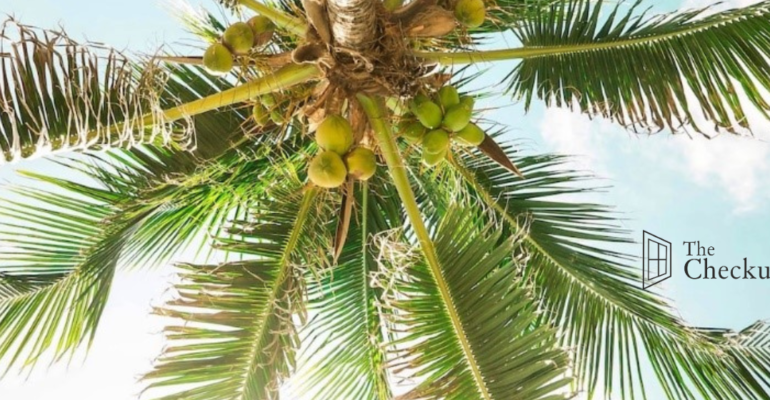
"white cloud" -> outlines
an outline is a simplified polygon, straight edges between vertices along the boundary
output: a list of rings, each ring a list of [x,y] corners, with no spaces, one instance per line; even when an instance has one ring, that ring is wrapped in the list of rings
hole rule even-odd
[[[607,144],[607,135],[612,131],[616,131],[611,123],[600,119],[591,120],[586,116],[565,108],[548,107],[545,112],[540,125],[540,133],[549,149],[560,154],[575,156],[571,166],[580,170],[589,170],[602,176],[606,177],[610,175],[605,163],[610,153]]]
[[[700,137],[688,138],[681,136],[667,144],[678,159],[673,168],[680,168],[680,173],[686,174],[688,179],[701,186],[711,188],[728,196],[734,203],[736,212],[746,212],[754,210],[770,196],[770,182],[766,178],[770,169],[770,145],[766,142],[753,138],[739,137],[730,137],[723,135],[710,140]]]
[[[679,178],[714,191],[714,196],[729,199],[733,204],[735,213],[746,213],[756,209],[770,199],[770,180],[765,178],[770,174],[770,143],[765,139],[770,137],[770,124],[748,105],[746,110],[755,132],[756,137],[741,137],[725,134],[708,139],[696,134],[691,137],[682,134],[673,136],[665,132],[643,140],[636,140],[635,136],[605,120],[599,119],[591,120],[584,115],[561,108],[548,108],[545,112],[540,127],[541,134],[548,149],[558,153],[577,156],[570,166],[583,170],[589,170],[604,178],[618,178],[611,169],[611,162],[649,162],[647,167],[656,173],[674,174]],[[698,124],[705,127],[710,125],[702,120]],[[617,160],[619,152],[624,159]]]

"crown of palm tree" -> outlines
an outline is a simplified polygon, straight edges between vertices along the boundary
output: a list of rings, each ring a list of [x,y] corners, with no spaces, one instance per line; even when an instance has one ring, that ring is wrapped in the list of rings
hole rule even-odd
[[[163,399],[276,399],[286,386],[298,395],[316,399],[558,399],[582,391],[591,396],[647,397],[641,371],[649,365],[669,399],[770,399],[770,327],[760,322],[740,332],[692,327],[673,314],[671,306],[658,295],[638,288],[634,257],[609,250],[615,244],[630,241],[609,206],[567,201],[563,195],[591,191],[584,174],[567,169],[560,155],[523,155],[490,128],[477,147],[458,147],[460,132],[442,133],[455,143],[434,162],[428,157],[432,144],[397,141],[407,123],[425,123],[417,99],[454,84],[466,98],[481,97],[463,88],[484,73],[466,74],[463,65],[518,59],[506,79],[505,93],[530,105],[534,98],[611,120],[635,130],[702,131],[694,121],[701,116],[721,130],[749,128],[743,107],[753,107],[766,116],[770,106],[761,94],[770,88],[770,2],[709,15],[709,8],[647,18],[638,1],[607,6],[600,0],[412,0],[311,0],[260,3],[254,0],[222,1],[237,14],[266,16],[275,27],[254,37],[255,48],[246,54],[227,54],[236,68],[221,77],[204,68],[206,57],[179,54],[133,57],[105,47],[74,42],[63,32],[39,30],[9,19],[0,30],[0,150],[6,162],[79,150],[87,155],[56,161],[89,180],[57,178],[23,171],[36,185],[7,187],[0,203],[0,359],[9,371],[30,368],[48,354],[59,360],[92,341],[118,267],[166,264],[188,250],[221,264],[181,264],[176,298],[155,311],[171,318],[166,333],[169,345],[145,378],[150,395]],[[330,114],[348,119],[356,146],[374,150],[379,167],[371,180],[346,177],[339,187],[324,190],[306,172],[320,148],[312,134]],[[188,28],[209,44],[219,43],[227,27],[210,13],[182,15]],[[481,51],[475,47],[510,30],[522,47]],[[479,27],[460,11],[481,3],[487,16]]]

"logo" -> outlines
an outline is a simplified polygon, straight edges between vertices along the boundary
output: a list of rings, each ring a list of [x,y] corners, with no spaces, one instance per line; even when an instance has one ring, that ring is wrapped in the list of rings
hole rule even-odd
[[[672,276],[672,244],[669,242],[647,231],[643,231],[643,253],[642,257],[643,261],[642,282],[645,290],[664,281]]]

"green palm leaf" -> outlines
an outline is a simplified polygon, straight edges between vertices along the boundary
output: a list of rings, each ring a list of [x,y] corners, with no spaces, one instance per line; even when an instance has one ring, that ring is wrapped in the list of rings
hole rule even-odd
[[[565,377],[569,363],[569,356],[557,346],[558,338],[551,326],[537,324],[538,316],[528,290],[520,278],[520,266],[512,256],[516,244],[512,238],[502,239],[502,232],[491,228],[480,228],[473,212],[465,205],[454,205],[442,218],[433,240],[455,309],[462,322],[474,360],[466,359],[449,317],[441,308],[442,298],[427,266],[421,259],[405,271],[403,265],[392,265],[397,283],[388,302],[393,307],[395,328],[404,331],[395,344],[394,369],[419,382],[415,389],[399,399],[552,399],[559,392],[566,393],[570,379]],[[471,363],[476,365],[486,386],[480,391],[469,367]]]
[[[758,347],[743,347],[725,337],[707,336],[699,329],[688,326],[678,318],[661,298],[640,288],[638,272],[628,262],[634,258],[605,249],[610,244],[627,242],[624,231],[617,228],[612,211],[602,205],[574,203],[560,200],[556,196],[584,192],[579,183],[584,177],[571,171],[559,170],[564,158],[555,156],[519,157],[508,148],[509,154],[528,179],[523,180],[479,154],[469,155],[454,163],[454,168],[465,180],[468,192],[476,201],[494,210],[510,232],[524,235],[522,247],[529,257],[525,274],[535,286],[535,293],[547,311],[547,319],[562,330],[564,345],[576,349],[576,371],[581,383],[593,394],[602,380],[604,393],[618,393],[628,397],[644,392],[640,364],[649,361],[669,398],[692,399],[697,393],[708,398],[741,399],[768,398],[761,382],[770,377],[766,368],[757,368],[768,350],[767,341]]]
[[[540,53],[523,59],[511,74],[511,91],[529,106],[534,95],[556,106],[574,106],[582,111],[602,116],[633,128],[669,128],[675,131],[682,126],[700,129],[696,123],[701,114],[719,128],[730,130],[735,126],[750,127],[743,110],[747,103],[756,108],[767,118],[770,107],[763,98],[761,90],[770,88],[770,65],[765,58],[770,52],[770,43],[765,38],[770,31],[770,3],[762,2],[754,6],[701,17],[704,9],[654,17],[633,16],[639,0],[627,11],[623,11],[624,3],[618,3],[603,23],[601,11],[604,1],[566,0],[554,4],[549,13],[543,13],[515,31],[526,48]],[[746,93],[746,99],[739,99],[739,91]],[[687,93],[692,93],[695,101],[690,100]]]
[[[54,356],[59,357],[75,349],[94,333],[109,292],[112,277],[119,262],[132,266],[163,263],[200,239],[200,233],[218,230],[226,220],[239,215],[249,198],[263,193],[253,180],[255,176],[264,176],[271,164],[265,160],[249,161],[244,147],[228,152],[219,159],[200,166],[201,158],[187,152],[148,147],[110,153],[109,160],[94,158],[95,163],[79,160],[64,163],[72,172],[80,171],[93,182],[88,184],[31,173],[24,174],[55,188],[49,189],[16,187],[9,190],[18,196],[6,195],[0,209],[0,215],[6,219],[0,240],[4,245],[0,252],[0,335],[3,339],[0,354],[11,368],[16,361],[31,366],[48,348],[55,347]]]
[[[126,243],[131,227],[125,224],[115,224],[106,228],[99,224],[110,215],[110,207],[65,195],[53,195],[37,190],[17,190],[29,200],[22,202],[4,200],[0,206],[0,216],[10,220],[0,232],[0,242],[5,243],[0,253],[0,271],[17,283],[0,298],[0,358],[9,369],[17,364],[28,366],[35,363],[46,351],[53,350],[53,356],[58,359],[93,338],[99,319],[106,303],[118,259]],[[28,203],[32,199],[43,202],[45,209]]]
[[[722,347],[733,357],[737,359],[755,376],[759,379],[770,376],[770,325],[765,321],[758,321],[740,332],[736,332],[725,330],[717,330],[718,337],[717,342],[727,345]],[[715,332],[708,332],[713,336]]]
[[[308,279],[309,311],[311,318],[302,335],[304,349],[299,359],[299,367],[296,373],[296,391],[312,398],[337,399],[386,400],[392,398],[387,372],[387,355],[384,348],[387,339],[383,334],[384,314],[379,302],[382,291],[371,283],[378,271],[376,259],[378,250],[373,240],[403,225],[400,205],[383,175],[363,184],[356,190],[360,212],[352,218],[348,239],[339,259],[339,264],[319,279],[312,276]]]
[[[18,249],[6,249],[10,256],[0,262],[5,323],[0,329],[5,345],[0,352],[11,368],[16,361],[31,365],[48,349],[55,345],[57,358],[75,349],[93,334],[106,301],[111,278],[120,260],[129,265],[155,264],[165,262],[199,238],[199,233],[218,229],[223,221],[238,215],[249,196],[260,195],[260,188],[253,180],[263,176],[270,162],[257,159],[254,151],[266,140],[276,137],[280,127],[264,128],[251,146],[243,146],[246,132],[252,129],[248,124],[249,113],[239,109],[194,113],[172,127],[178,144],[193,151],[153,148],[108,153],[109,157],[91,156],[93,163],[81,159],[63,164],[97,182],[97,186],[27,172],[28,177],[56,186],[54,190],[19,189],[19,193],[43,204],[64,205],[63,216],[48,227],[43,217],[48,210],[18,203],[7,203],[3,210],[6,216],[19,221],[8,235],[23,237],[24,253],[17,253]],[[27,113],[0,113],[5,132],[18,133],[20,125],[81,140],[78,136],[90,122],[112,133],[109,127],[120,119],[114,115],[103,121],[96,117],[105,114],[92,107],[120,107],[113,103],[136,94],[150,102],[128,106],[134,117],[144,115],[143,105],[179,111],[176,105],[202,103],[211,110],[211,98],[238,91],[229,81],[212,77],[197,66],[174,66],[152,71],[152,77],[142,75],[145,71],[115,51],[79,46],[61,33],[41,32],[10,22],[5,29],[15,28],[23,40],[8,45],[13,52],[2,54],[6,74],[3,106],[9,109],[18,108]],[[73,243],[54,240],[55,235],[84,229],[83,238]],[[81,217],[78,201],[83,195],[99,209]],[[58,147],[39,139],[30,130],[28,137],[32,153],[38,148]],[[18,107],[20,99],[37,102],[42,119],[30,120],[32,105]],[[47,229],[50,235],[40,238],[34,234],[35,229]],[[88,144],[116,144],[88,138]],[[40,57],[21,58],[17,55],[29,53]],[[58,61],[45,70],[49,58]],[[110,92],[112,85],[119,85],[119,92]],[[271,80],[266,87],[281,87]],[[89,90],[106,97],[91,97]],[[11,147],[22,142],[5,141]],[[57,50],[71,57],[56,56]],[[96,77],[108,79],[104,85]],[[13,36],[6,32],[3,41]],[[42,338],[36,343],[31,340],[37,336]],[[80,103],[66,96],[74,96]]]
[[[23,293],[32,291],[36,287],[48,283],[48,279],[36,277],[28,277],[8,275],[5,272],[0,275],[0,301],[12,298],[23,294]]]
[[[293,367],[298,338],[292,318],[303,314],[301,274],[299,267],[312,268],[320,264],[317,258],[329,243],[324,241],[325,232],[323,216],[329,214],[315,189],[301,190],[302,186],[295,175],[282,178],[280,184],[252,206],[252,219],[235,223],[228,232],[235,237],[220,240],[224,249],[243,254],[248,259],[215,266],[183,266],[182,284],[178,285],[179,298],[158,311],[163,315],[179,318],[185,323],[168,327],[166,333],[171,343],[157,363],[155,370],[144,376],[151,381],[148,389],[179,387],[176,394],[157,397],[164,399],[271,399],[276,397],[281,383]]]

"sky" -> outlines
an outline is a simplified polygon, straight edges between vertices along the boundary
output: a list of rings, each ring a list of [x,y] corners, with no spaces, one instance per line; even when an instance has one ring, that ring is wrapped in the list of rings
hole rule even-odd
[[[573,155],[571,166],[593,172],[597,177],[596,185],[609,188],[590,199],[615,206],[634,239],[641,241],[643,229],[673,242],[674,265],[682,265],[687,256],[683,241],[697,241],[716,248],[708,263],[718,266],[739,264],[745,256],[752,264],[769,265],[770,187],[770,123],[757,120],[753,138],[742,138],[724,135],[706,139],[696,134],[672,136],[666,132],[650,136],[637,136],[602,120],[593,120],[568,110],[536,106],[528,114],[505,96],[480,103],[490,108],[510,104],[485,116],[511,127],[510,138],[518,140],[528,153],[552,152]],[[137,399],[142,387],[136,379],[149,369],[163,347],[162,320],[149,315],[151,308],[170,296],[169,283],[173,278],[171,269],[160,268],[120,273],[93,346],[87,359],[81,354],[70,364],[39,368],[29,376],[8,376],[0,381],[0,400],[76,399],[81,400],[128,400]],[[164,43],[188,45],[192,42],[160,0],[105,1],[83,0],[2,0],[0,12],[14,15],[24,23],[45,27],[63,26],[75,38],[107,43],[117,48],[150,53]],[[740,329],[759,319],[770,317],[766,305],[770,303],[769,282],[735,280],[717,281],[689,280],[681,269],[675,269],[672,278],[656,288],[674,303],[679,314],[693,325]],[[511,64],[504,64],[493,68],[482,83],[492,87],[501,81]],[[31,161],[14,167],[59,174],[63,172],[44,161]],[[8,166],[0,167],[0,182],[21,182]],[[687,7],[707,5],[709,0],[684,0]],[[656,10],[671,10],[676,4],[660,2]],[[639,245],[622,248],[634,254],[642,253]],[[733,0],[722,6],[751,4],[745,0]]]

